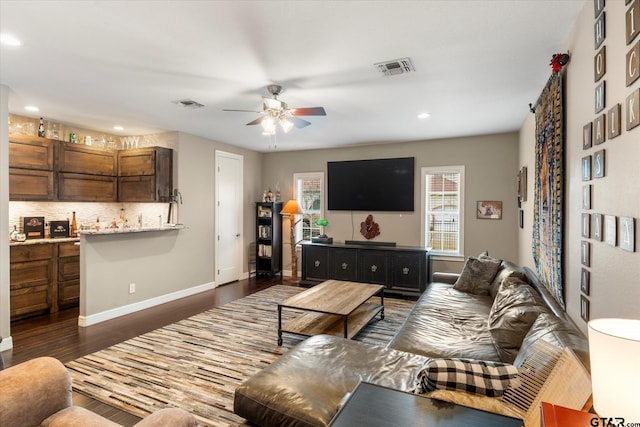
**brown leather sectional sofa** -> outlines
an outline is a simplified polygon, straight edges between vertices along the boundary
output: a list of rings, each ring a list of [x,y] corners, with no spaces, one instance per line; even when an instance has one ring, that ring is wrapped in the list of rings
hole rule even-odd
[[[405,391],[416,389],[418,373],[431,358],[464,358],[507,362],[519,366],[537,340],[543,339],[562,348],[571,348],[588,370],[588,343],[586,339],[529,269],[523,269],[509,262],[503,261],[485,296],[456,290],[451,283],[434,282],[429,285],[392,341],[385,347],[368,345],[363,343],[325,335],[314,336],[304,341],[238,387],[235,392],[234,407],[235,413],[260,426],[327,426],[348,395],[361,380]],[[492,321],[496,296],[503,302],[499,310],[507,310],[513,315],[506,320]],[[518,283],[516,287],[502,285],[504,281]]]

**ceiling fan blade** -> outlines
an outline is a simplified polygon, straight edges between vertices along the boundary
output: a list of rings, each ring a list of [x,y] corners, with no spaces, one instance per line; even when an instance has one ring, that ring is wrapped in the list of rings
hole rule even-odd
[[[222,109],[222,111],[235,112],[245,112],[258,113],[262,113],[262,111],[252,110],[234,109]]]
[[[308,107],[306,108],[295,108],[290,110],[291,114],[295,116],[325,116],[326,112],[324,108],[322,107]]]
[[[298,117],[291,116],[286,119],[292,122],[296,128],[303,128],[311,124],[311,123],[303,119],[298,118]]]
[[[256,125],[261,123],[267,116],[262,116],[246,124],[247,125]]]

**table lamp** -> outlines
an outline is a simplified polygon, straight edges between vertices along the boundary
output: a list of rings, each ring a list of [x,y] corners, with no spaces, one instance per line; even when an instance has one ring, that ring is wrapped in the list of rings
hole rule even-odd
[[[594,410],[600,417],[615,418],[624,418],[626,423],[640,423],[640,320],[608,318],[591,320],[588,324],[588,332],[590,356]]]
[[[295,228],[296,224],[302,219],[295,220],[295,215],[299,215],[304,214],[297,201],[292,199],[287,202],[283,208],[280,213],[284,216],[288,216],[290,221],[290,234],[291,256],[291,277],[292,281],[296,282],[298,277],[298,273],[296,247]]]
[[[330,244],[333,242],[333,238],[329,237],[325,234],[325,228],[328,224],[328,220],[323,218],[321,218],[316,220],[315,224],[321,227],[322,227],[322,234],[312,237],[312,243],[321,243]]]

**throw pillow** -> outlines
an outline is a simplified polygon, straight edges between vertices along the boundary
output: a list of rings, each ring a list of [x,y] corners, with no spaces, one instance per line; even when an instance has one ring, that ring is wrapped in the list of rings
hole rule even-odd
[[[424,393],[438,389],[455,390],[492,397],[500,397],[518,376],[518,370],[514,365],[497,362],[466,359],[446,358],[439,359],[431,359],[418,374],[418,386],[415,393]]]
[[[490,286],[500,267],[502,261],[491,258],[482,258],[469,257],[465,262],[463,269],[459,277],[454,284],[453,288],[459,291],[480,295],[488,295]]]
[[[535,321],[539,314],[546,311],[542,297],[527,283],[516,277],[509,277],[504,279],[497,294],[489,314],[488,325],[493,343],[502,361],[508,363],[513,363],[525,336]]]

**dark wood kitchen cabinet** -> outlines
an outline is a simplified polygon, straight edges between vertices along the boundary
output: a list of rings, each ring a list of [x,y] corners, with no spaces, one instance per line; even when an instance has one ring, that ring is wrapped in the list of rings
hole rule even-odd
[[[9,200],[22,201],[51,201],[56,199],[56,193],[54,173],[54,165],[56,142],[48,139],[26,135],[17,135],[11,134],[9,138]]]
[[[10,247],[10,315],[12,320],[49,312],[52,303],[51,286],[54,276],[53,272],[55,261],[55,245],[47,244],[35,244],[37,245],[14,246]]]
[[[173,190],[173,150],[168,148],[160,147],[143,148],[118,151],[118,199],[122,202],[168,202]]]
[[[57,160],[57,171],[62,172],[113,177],[117,176],[117,159],[115,150],[91,147],[84,145],[64,142],[60,142]]]
[[[57,296],[58,308],[67,308],[79,305],[80,285],[80,247],[74,242],[64,242],[58,244],[57,271]]]
[[[79,305],[80,279],[79,245],[72,242],[56,242],[21,245],[11,245],[10,250],[10,312],[11,320],[16,320],[37,315],[57,312],[62,308],[67,308]]]
[[[429,248],[389,246],[378,246],[374,244],[328,244],[306,243],[302,245],[302,285],[313,285],[329,279],[341,280],[380,284],[385,285],[385,292],[396,293],[407,295],[420,295],[431,280]]]
[[[58,201],[65,201],[92,202],[117,202],[117,179],[114,177],[73,173],[58,172]]]
[[[117,159],[115,150],[89,147],[72,143],[60,142],[57,159],[57,168],[58,201],[92,202],[117,202]]]

